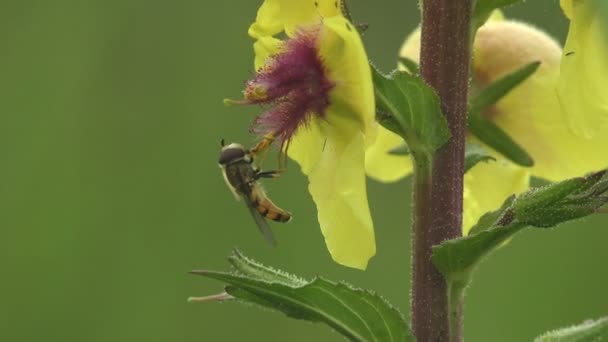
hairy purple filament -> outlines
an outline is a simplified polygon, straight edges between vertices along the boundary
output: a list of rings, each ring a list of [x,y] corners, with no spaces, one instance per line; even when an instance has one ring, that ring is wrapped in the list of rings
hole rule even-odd
[[[268,104],[270,108],[255,119],[251,130],[258,134],[273,134],[284,146],[301,125],[307,125],[314,114],[323,119],[330,104],[329,93],[334,86],[333,82],[329,80],[326,69],[318,51],[319,27],[308,31],[301,30],[292,38],[284,41],[280,52],[269,58],[264,66],[258,71],[253,79],[248,81],[245,90],[245,97],[249,103]]]

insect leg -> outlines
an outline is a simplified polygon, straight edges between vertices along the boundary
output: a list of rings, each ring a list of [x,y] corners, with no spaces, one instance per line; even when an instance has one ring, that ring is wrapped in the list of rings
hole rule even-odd
[[[279,152],[278,161],[278,169],[282,172],[287,170],[286,163],[287,165],[287,152],[289,148],[290,141],[287,141],[282,145]]]
[[[272,143],[274,141],[275,137],[273,133],[268,133],[263,137],[261,141],[249,150],[250,153],[255,156],[260,153],[265,152]]]
[[[275,178],[279,177],[282,173],[284,171],[280,170],[275,170],[271,171],[264,171],[256,173],[255,177],[257,178],[255,179],[264,178]]]

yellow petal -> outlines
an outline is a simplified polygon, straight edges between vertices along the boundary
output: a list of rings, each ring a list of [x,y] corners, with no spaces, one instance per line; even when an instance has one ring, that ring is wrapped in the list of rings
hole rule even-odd
[[[572,8],[573,4],[573,0],[560,0],[560,5],[566,17],[570,19],[572,18],[573,9]]]
[[[292,36],[296,30],[300,27],[318,23],[324,19],[336,16],[341,16],[338,2],[334,0],[278,0],[281,4],[281,18],[283,22],[285,30],[288,36]]]
[[[574,133],[582,137],[591,138],[599,134],[608,134],[608,38],[605,34],[598,4],[596,0],[562,1],[562,6],[571,20],[561,65],[561,73],[557,87],[557,92],[563,112],[570,127]]]
[[[421,29],[419,25],[415,30],[411,32],[405,40],[401,47],[399,54],[400,57],[405,57],[409,58],[418,64],[420,59],[421,35]]]
[[[288,153],[289,157],[297,162],[300,166],[303,173],[308,176],[316,166],[325,145],[326,138],[321,131],[319,126],[317,120],[312,120],[308,125],[300,127],[296,132],[288,146]]]
[[[255,45],[256,67],[262,66],[265,60],[280,49],[280,42],[272,37],[281,25],[287,36],[292,37],[297,30],[319,29],[319,53],[323,60],[329,79],[335,84],[329,95],[330,105],[321,118],[313,114],[309,123],[298,128],[289,144],[288,155],[297,162],[309,180],[309,190],[317,207],[319,223],[329,251],[335,261],[354,268],[365,269],[369,260],[375,253],[375,243],[373,225],[367,200],[365,170],[365,149],[375,137],[377,129],[374,124],[375,108],[371,72],[362,42],[355,28],[341,15],[339,1],[267,0],[258,13],[258,17],[250,29],[250,35],[258,40]],[[280,20],[279,26],[275,20]]]
[[[281,40],[271,37],[260,37],[254,44],[254,50],[255,56],[254,65],[256,70],[262,67],[266,62],[267,58],[279,52],[282,42]]]
[[[501,21],[505,19],[504,15],[501,10],[497,9],[495,10],[493,10],[490,16],[487,20],[486,23],[489,22],[494,22]]]
[[[409,156],[390,155],[389,152],[405,144],[402,138],[396,134],[386,129],[378,124],[379,133],[373,145],[366,150],[365,161],[366,173],[372,178],[378,181],[385,182],[393,182],[405,177],[412,172],[412,162]]]
[[[476,224],[480,217],[487,212],[499,208],[509,195],[521,193],[529,188],[529,171],[523,168],[517,166],[503,159],[499,159],[496,161],[491,161],[487,163],[479,163],[466,173],[464,179],[464,188],[463,235],[467,235],[471,227]]]
[[[555,88],[559,75],[560,49],[556,42],[544,33],[525,24],[505,21],[486,25],[478,33],[475,46],[475,61],[474,70],[476,80],[487,84],[534,60],[542,61],[540,68],[529,78],[498,102],[491,111],[485,114],[510,135],[532,155],[535,165],[530,170],[534,175],[554,181],[581,175],[608,166],[608,155],[598,152],[598,146],[608,146],[608,133],[598,134],[592,139],[584,139],[571,133],[564,121]]]
[[[355,123],[346,121],[337,127],[320,120],[313,120],[307,127],[299,129],[291,143],[288,153],[301,167],[303,172],[308,176],[310,193],[317,207],[318,218],[327,247],[333,259],[342,265],[365,270],[369,259],[375,254],[375,241],[372,221],[367,200],[364,166],[365,148],[364,136]]]
[[[344,140],[342,134],[334,134],[332,126],[327,126],[328,133],[326,142],[316,166],[309,175],[309,190],[317,206],[318,218],[327,247],[334,260],[343,265],[360,269],[365,269],[369,260],[375,253],[375,241],[372,221],[367,200],[366,183],[364,169],[364,138],[362,133],[351,135],[349,140]]]
[[[256,69],[262,66],[267,58],[277,52],[280,40],[273,37],[284,30],[288,36],[293,36],[296,30],[305,27],[320,23],[323,19],[335,16],[342,16],[339,6],[339,1],[331,0],[307,1],[301,0],[297,1],[291,0],[265,0],[258,10],[255,22],[249,28],[248,35],[257,40],[254,44],[255,60],[255,65]]]
[[[319,51],[327,70],[329,79],[336,83],[330,94],[330,103],[332,115],[327,115],[327,120],[331,125],[335,117],[341,117],[356,120],[361,124],[363,133],[368,134],[375,122],[375,100],[370,67],[366,53],[357,30],[342,15],[324,19],[322,29]]]
[[[280,4],[280,0],[265,0],[258,10],[256,20],[250,27],[248,33],[252,38],[258,38],[266,36],[272,36],[282,31],[283,29],[283,24],[280,18],[281,9]]]

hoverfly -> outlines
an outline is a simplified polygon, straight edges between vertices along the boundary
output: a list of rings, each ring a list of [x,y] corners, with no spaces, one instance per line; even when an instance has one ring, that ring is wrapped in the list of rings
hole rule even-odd
[[[262,171],[254,162],[255,157],[269,146],[273,139],[271,136],[267,136],[259,143],[251,149],[247,149],[242,145],[237,143],[233,143],[226,145],[222,139],[221,144],[222,148],[220,154],[219,161],[219,165],[222,170],[226,183],[237,199],[243,199],[261,233],[270,244],[277,245],[273,234],[265,218],[279,222],[288,222],[291,218],[291,214],[275,205],[268,197],[258,181],[261,178],[274,178],[280,175],[280,171]]]

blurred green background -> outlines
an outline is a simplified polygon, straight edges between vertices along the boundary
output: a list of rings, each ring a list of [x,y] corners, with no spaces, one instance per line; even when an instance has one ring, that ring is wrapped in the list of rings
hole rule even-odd
[[[220,283],[186,274],[194,268],[228,269],[225,258],[235,245],[256,259],[307,277],[319,274],[375,290],[408,313],[410,179],[388,186],[369,181],[369,196],[376,227],[378,252],[365,273],[334,265],[326,251],[306,184],[294,163],[280,181],[266,182],[273,199],[296,215],[290,225],[274,225],[280,246],[273,250],[261,239],[247,212],[226,189],[216,163],[220,138],[250,144],[254,140],[246,128],[260,108],[224,107],[222,98],[238,98],[245,80],[252,74],[252,48],[246,32],[260,1],[151,1],[135,0],[41,1],[1,1],[0,6],[0,167],[0,341],[342,341],[341,337],[323,326],[290,320],[277,313],[232,303],[187,304],[186,297],[220,292]],[[467,295],[465,336],[468,341],[526,341],[546,330],[608,314],[607,232],[605,215],[569,224],[553,231],[526,231],[482,264]],[[404,36],[418,24],[417,2],[400,0],[372,1],[352,0],[350,9],[357,20],[371,24],[364,37],[371,59],[385,71],[394,66],[396,53]],[[533,22],[563,42],[568,27],[556,1],[529,1],[506,10],[508,16]]]

